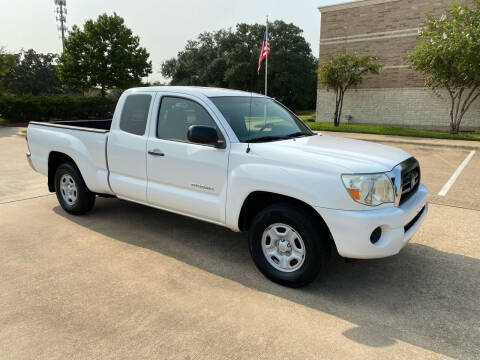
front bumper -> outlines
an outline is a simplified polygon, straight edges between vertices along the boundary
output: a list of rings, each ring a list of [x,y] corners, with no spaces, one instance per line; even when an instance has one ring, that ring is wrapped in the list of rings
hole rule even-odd
[[[321,208],[315,208],[323,218],[329,228],[339,253],[343,257],[360,259],[379,258],[395,255],[405,246],[418,229],[428,213],[427,192],[426,188],[422,183],[416,193],[402,205],[397,207],[359,211],[349,211]],[[372,244],[370,237],[372,233],[377,227],[381,227],[383,233],[377,243]],[[422,211],[421,215],[417,216]]]

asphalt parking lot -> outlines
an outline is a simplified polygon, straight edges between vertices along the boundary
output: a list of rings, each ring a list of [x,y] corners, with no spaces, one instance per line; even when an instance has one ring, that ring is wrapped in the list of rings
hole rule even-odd
[[[336,255],[332,259],[328,278],[298,290],[281,287],[265,279],[256,269],[249,255],[246,236],[213,225],[116,199],[98,199],[93,211],[86,216],[76,217],[66,214],[46,188],[46,178],[32,171],[25,160],[25,140],[11,128],[0,128],[0,359],[141,359],[145,358],[206,359],[285,359],[343,359],[480,358],[480,150],[476,152],[444,196],[437,195],[472,150],[415,144],[394,144],[414,155],[421,163],[423,180],[430,192],[430,213],[411,243],[397,256],[385,259],[346,263]]]

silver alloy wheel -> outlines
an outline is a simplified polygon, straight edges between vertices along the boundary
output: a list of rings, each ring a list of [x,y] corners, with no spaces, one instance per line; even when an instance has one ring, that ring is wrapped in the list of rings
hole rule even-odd
[[[295,229],[288,225],[280,223],[275,223],[266,228],[262,236],[261,242],[263,253],[270,265],[283,272],[292,272],[297,270],[303,265],[306,255],[306,251],[304,243],[300,235]]]
[[[77,186],[75,181],[71,175],[69,174],[65,174],[61,176],[60,181],[60,188],[61,194],[63,198],[68,205],[73,205],[76,203],[78,194]]]

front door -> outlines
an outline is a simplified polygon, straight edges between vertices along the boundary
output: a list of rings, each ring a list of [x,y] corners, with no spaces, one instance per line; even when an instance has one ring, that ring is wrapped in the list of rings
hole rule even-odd
[[[209,112],[205,106],[193,98],[187,97],[162,96],[159,112],[147,142],[147,172],[148,176],[147,195],[148,202],[155,206],[192,216],[198,217],[220,223],[225,223],[225,205],[227,182],[228,155],[229,143],[224,149],[189,142],[187,138],[187,132],[190,125],[202,125],[211,126],[216,128],[220,138],[225,139],[215,121],[213,113]]]

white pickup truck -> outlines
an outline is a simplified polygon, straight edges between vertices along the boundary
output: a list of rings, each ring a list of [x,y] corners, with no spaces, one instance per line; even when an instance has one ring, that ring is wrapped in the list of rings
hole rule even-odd
[[[116,197],[203,220],[227,227],[234,231],[249,231],[249,247],[253,260],[261,272],[273,281],[292,287],[304,285],[325,272],[331,249],[334,245],[342,257],[363,259],[387,257],[398,253],[413,235],[428,213],[427,190],[420,182],[420,170],[418,162],[406,152],[389,146],[314,133],[288,109],[273,99],[261,95],[224,89],[187,87],[150,87],[130,89],[124,92],[119,100],[112,120],[45,123],[30,122],[27,133],[29,147],[28,160],[33,169],[48,176],[48,189],[56,194],[59,202],[65,211],[79,216],[92,209],[96,196]]]

